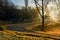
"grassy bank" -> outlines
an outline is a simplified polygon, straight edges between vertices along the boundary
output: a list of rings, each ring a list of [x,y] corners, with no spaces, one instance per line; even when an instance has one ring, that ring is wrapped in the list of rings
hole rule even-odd
[[[0,31],[0,40],[55,40],[53,39],[40,37],[38,37],[34,36],[36,37],[32,36],[26,35],[19,33],[11,31]]]

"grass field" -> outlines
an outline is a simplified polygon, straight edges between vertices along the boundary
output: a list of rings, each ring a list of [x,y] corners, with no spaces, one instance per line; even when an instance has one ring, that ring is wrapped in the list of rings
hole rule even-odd
[[[24,34],[26,33],[20,32],[8,31],[0,31],[0,40],[57,40],[59,39],[54,39],[42,37],[34,36],[30,36],[33,34],[27,35]],[[28,33],[27,32],[27,34],[28,34]]]
[[[48,29],[45,29],[48,31],[44,32],[46,33],[38,31],[40,30],[40,24],[38,23],[26,23],[16,24],[6,25],[4,25],[8,27],[8,30],[0,31],[0,40],[60,40],[60,24],[54,24],[54,21],[53,24],[55,25],[50,24],[44,27]],[[48,34],[50,36],[45,35]],[[10,30],[10,31],[9,32],[9,30]],[[16,31],[15,32],[15,30],[16,30]],[[52,35],[52,36],[51,37],[51,35]]]

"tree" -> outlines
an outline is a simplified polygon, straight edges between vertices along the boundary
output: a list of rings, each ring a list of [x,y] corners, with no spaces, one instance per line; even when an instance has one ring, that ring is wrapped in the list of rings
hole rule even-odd
[[[51,2],[55,2],[57,6],[59,12],[60,7],[60,5],[59,7],[60,1],[58,0],[41,0],[39,1],[43,3],[41,3],[42,5],[43,6],[39,5],[40,4],[36,1],[38,0],[34,0],[35,2],[36,7],[40,14],[41,12],[40,12],[42,9],[42,15],[41,13],[40,15],[42,19],[42,30],[44,30],[44,20],[46,16],[44,15],[45,11],[47,15],[47,13],[46,8],[47,10],[47,5]],[[38,5],[40,8],[40,10],[38,10]]]
[[[40,12],[37,5],[38,5],[38,4],[37,0],[34,0],[36,5],[36,7],[38,11],[42,18],[42,31],[44,31],[44,7],[43,0],[42,1],[42,14],[40,14]]]

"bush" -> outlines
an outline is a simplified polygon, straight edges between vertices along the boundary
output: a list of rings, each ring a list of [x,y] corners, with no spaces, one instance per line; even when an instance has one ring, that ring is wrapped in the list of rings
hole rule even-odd
[[[1,25],[0,28],[1,31],[6,30],[8,28],[5,26]]]

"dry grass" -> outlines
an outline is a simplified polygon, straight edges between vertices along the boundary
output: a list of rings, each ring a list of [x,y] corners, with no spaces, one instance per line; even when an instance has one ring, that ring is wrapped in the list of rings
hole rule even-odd
[[[0,40],[58,40],[58,38],[60,38],[60,24],[57,23],[56,24],[53,22],[53,23],[49,23],[48,25],[45,26],[46,29],[46,32],[39,31],[41,28],[40,28],[41,25],[40,24],[35,24],[33,25],[33,24],[20,24],[18,25],[19,28],[20,26],[26,29],[25,30],[33,30],[35,33],[32,33],[32,32],[27,32],[27,31],[26,32],[9,31],[10,30],[0,31]],[[48,35],[52,35],[52,37],[54,37],[55,35],[56,39],[55,38],[49,38],[46,36],[47,33]],[[27,26],[26,28],[25,26]],[[16,26],[16,25],[13,25]],[[43,34],[45,34],[43,35]],[[43,36],[45,36],[43,37]],[[59,37],[57,38],[57,37]],[[52,24],[53,24],[53,25]],[[60,39],[59,40],[60,40]]]
[[[30,35],[28,33],[20,32],[8,31],[0,31],[0,40],[55,40],[53,39],[47,38],[34,36],[34,34],[32,37],[32,34]],[[29,35],[26,35],[24,34],[28,34]]]

